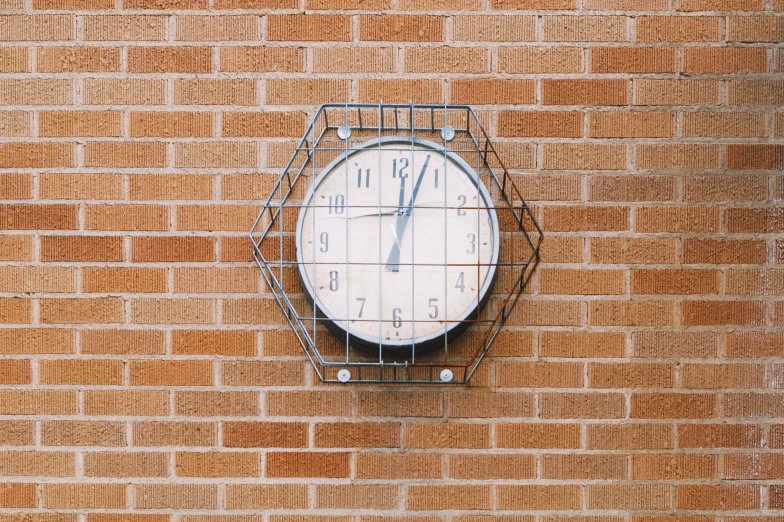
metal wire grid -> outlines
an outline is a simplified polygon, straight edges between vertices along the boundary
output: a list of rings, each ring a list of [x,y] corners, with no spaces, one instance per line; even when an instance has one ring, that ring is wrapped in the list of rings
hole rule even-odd
[[[518,190],[473,109],[465,105],[381,104],[323,104],[318,110],[266,200],[250,232],[253,254],[267,285],[320,379],[326,382],[344,382],[337,377],[340,370],[350,370],[350,382],[379,383],[445,383],[440,372],[450,370],[453,376],[449,383],[466,384],[484,357],[524,291],[539,260],[539,250],[543,234],[533,214]],[[380,346],[375,354],[359,349],[346,331],[340,340],[326,329],[332,319],[323,316],[302,291],[299,269],[303,263],[297,258],[295,225],[303,206],[317,207],[311,202],[303,203],[305,192],[329,164],[348,163],[348,154],[367,149],[367,142],[373,139],[380,149],[385,139],[409,146],[411,153],[423,138],[437,143],[446,160],[447,152],[461,158],[477,175],[488,192],[486,206],[477,205],[475,211],[491,209],[498,216],[501,256],[494,261],[477,259],[477,270],[492,263],[497,279],[492,295],[487,291],[487,301],[477,314],[457,320],[466,333],[453,339],[445,326],[442,346],[433,352],[420,354],[415,350],[391,353]],[[417,265],[412,254],[412,301],[413,297],[413,273]],[[483,297],[477,284],[477,303]],[[359,208],[345,201],[345,208]],[[345,265],[350,264],[347,245]],[[438,206],[445,211],[458,207]],[[372,206],[380,212],[385,208],[380,205]],[[403,209],[402,203],[388,210]],[[347,316],[343,321],[347,326],[352,318]],[[450,319],[441,323],[455,323]]]

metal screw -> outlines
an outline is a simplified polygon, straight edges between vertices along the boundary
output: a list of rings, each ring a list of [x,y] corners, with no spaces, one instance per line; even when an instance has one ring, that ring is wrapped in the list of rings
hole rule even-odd
[[[441,381],[446,382],[450,382],[452,381],[454,376],[453,372],[449,369],[445,369],[440,372],[440,377]]]
[[[351,378],[351,372],[347,369],[342,369],[337,373],[337,377],[340,382],[348,382]]]
[[[441,135],[444,140],[444,141],[448,142],[453,140],[455,136],[455,130],[452,126],[448,125],[447,125],[443,127],[441,131]]]
[[[347,140],[351,135],[351,130],[349,126],[344,124],[345,125],[340,125],[337,130],[338,137],[343,140]]]

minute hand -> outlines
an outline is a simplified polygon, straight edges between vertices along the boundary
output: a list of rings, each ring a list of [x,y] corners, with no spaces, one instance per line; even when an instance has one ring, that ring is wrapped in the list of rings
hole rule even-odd
[[[399,271],[400,251],[400,244],[409,219],[411,215],[417,195],[431,156],[428,153],[420,173],[413,189],[412,195],[404,213],[400,215],[397,224],[395,242],[394,242],[385,266],[386,269],[395,272]]]

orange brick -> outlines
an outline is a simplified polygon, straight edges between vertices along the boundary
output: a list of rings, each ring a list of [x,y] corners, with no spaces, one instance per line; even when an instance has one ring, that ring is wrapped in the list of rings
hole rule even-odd
[[[29,168],[66,167],[74,167],[74,148],[72,144],[51,142],[41,143],[14,143],[0,144],[0,168]],[[48,207],[43,205],[38,208],[42,210]]]
[[[588,367],[588,381],[589,387],[606,389],[621,388],[668,388],[674,386],[674,366],[666,364],[638,363],[590,363]]]
[[[766,480],[782,478],[784,471],[784,462],[782,454],[726,454],[722,456],[722,476],[729,479],[752,480]]]
[[[718,293],[719,284],[718,271],[710,270],[664,269],[654,269],[646,270],[640,269],[631,271],[631,294],[714,294]]]
[[[5,292],[27,293],[40,292],[58,293],[63,292],[73,292],[75,287],[74,272],[71,268],[51,267],[25,267],[7,266],[0,268],[0,281]]]
[[[267,477],[309,477],[332,478],[347,478],[349,474],[349,453],[307,452],[275,452],[267,454],[266,471]]]
[[[618,332],[548,332],[541,332],[540,343],[540,355],[547,357],[564,357],[577,358],[586,357],[590,358],[605,357],[623,357],[625,353],[625,334]]]
[[[568,388],[583,387],[583,364],[554,362],[509,362],[496,364],[496,383],[498,387],[507,388],[557,388],[564,387]]]
[[[533,10],[545,10],[549,9],[556,10],[576,9],[576,5],[573,1],[567,0],[491,0],[491,8],[496,9],[510,9]]]
[[[300,72],[304,70],[305,53],[304,48],[284,47],[267,47],[255,46],[251,47],[233,46],[219,48],[220,58],[220,70],[230,72]],[[318,57],[323,49],[314,48],[314,56]],[[320,71],[317,65],[313,67],[316,72],[344,72],[342,71]],[[192,80],[177,80],[176,82],[188,82]],[[222,80],[208,80],[214,82],[219,82]],[[237,80],[233,80],[232,85],[236,84]],[[318,63],[318,59],[314,58],[314,62]]]
[[[669,16],[643,16],[636,19],[636,40],[640,42],[694,42],[721,41],[721,18],[717,17]]]
[[[39,380],[40,384],[75,385],[105,385],[118,386],[123,384],[123,362],[118,360],[100,360],[96,359],[84,360],[45,360],[40,362],[39,369]]]
[[[741,176],[695,176],[686,178],[683,182],[684,199],[688,201],[765,201],[768,196],[768,179],[763,177]]]
[[[0,361],[0,384],[31,384],[32,380],[31,366],[29,360],[13,359],[7,359]]]
[[[635,148],[636,166],[640,169],[675,169],[690,168],[695,169],[718,168],[720,164],[721,147],[714,145],[699,145],[695,144],[677,145],[638,144]]]
[[[662,326],[674,324],[674,308],[671,302],[645,301],[603,301],[591,301],[589,308],[589,324],[603,326]]]
[[[210,175],[186,174],[165,174],[159,175],[142,174],[129,176],[130,200],[207,200],[212,198],[212,187],[215,179]]]
[[[136,497],[135,507],[142,509],[214,509],[218,507],[218,484],[139,484],[134,486]]]
[[[394,423],[342,422],[331,422],[329,423],[319,423],[315,425],[315,447],[338,447],[342,448],[365,447],[400,447],[400,424]]]
[[[632,418],[651,418],[662,419],[685,418],[708,418],[716,416],[716,396],[711,394],[659,393],[633,393],[631,399],[631,410],[630,414]]]
[[[32,237],[19,235],[18,236],[10,235],[0,237],[0,260],[5,261],[32,261],[33,256],[32,249]]]
[[[480,454],[474,455],[454,454],[449,456],[450,477],[461,479],[510,479],[515,480],[536,478],[536,463],[533,455],[510,455],[506,454],[488,455]]]
[[[390,484],[367,485],[357,484],[321,484],[316,486],[316,507],[330,509],[369,509],[380,510],[395,509],[399,503],[400,489],[398,485]]]
[[[413,510],[464,510],[491,509],[491,489],[489,485],[412,485],[407,487],[406,509]]]
[[[41,111],[39,115],[39,135],[56,137],[69,136],[121,136],[121,120],[122,114],[118,111]]]
[[[546,170],[621,170],[626,168],[626,160],[627,150],[625,145],[614,144],[576,143],[546,143],[542,145],[543,159],[542,168]]]
[[[313,49],[313,72],[347,73],[394,72],[396,68],[396,60],[397,50],[393,48],[357,47],[335,48],[324,48],[318,47]],[[224,50],[220,52],[223,57]]]
[[[83,82],[83,91],[82,95],[83,103],[90,105],[146,105],[150,104],[163,105],[166,100],[166,81],[159,79],[125,79],[103,78],[86,78]]]
[[[294,0],[217,0],[213,6],[217,9],[272,9],[285,8],[289,9],[296,8],[299,4]],[[200,2],[202,0],[195,0]]]
[[[497,485],[497,509],[512,510],[572,510],[579,509],[581,502],[581,494],[579,486],[573,485]]]
[[[581,113],[574,111],[569,112],[555,111],[501,111],[498,116],[498,136],[554,137],[582,137],[583,118]],[[526,196],[530,198],[527,192]]]
[[[175,397],[175,410],[178,415],[204,417],[225,416],[229,417],[238,416],[257,416],[259,412],[258,393],[250,392],[236,392],[203,391],[199,392],[176,392]]]
[[[214,446],[217,442],[217,425],[213,423],[199,422],[150,421],[152,422],[137,422],[133,424],[133,445],[138,446]]]
[[[727,232],[759,232],[763,233],[774,232],[781,232],[784,228],[784,213],[780,208],[760,209],[747,209],[740,208],[736,209],[728,209],[726,214],[727,228]]]
[[[592,16],[582,15],[580,16],[545,16],[543,21],[544,27],[544,41],[557,42],[584,42],[627,41],[627,18],[622,16]]]
[[[255,477],[259,476],[260,466],[259,453],[225,452],[213,452],[200,453],[194,452],[176,452],[175,457],[175,471],[177,476],[186,477]]]
[[[774,394],[753,393],[729,393],[724,396],[722,405],[724,416],[729,417],[756,418],[754,417],[779,417],[784,409],[779,396]]]
[[[311,105],[324,103],[345,101],[349,96],[349,81],[334,79],[298,79],[267,79],[266,84],[266,100],[267,104],[291,105]]]
[[[8,483],[0,487],[0,507],[7,508],[33,508],[37,507],[37,488],[36,484],[30,483]]]
[[[393,103],[408,103],[410,99],[415,103],[442,103],[444,98],[443,93],[443,84],[440,80],[422,79],[391,79],[387,80],[359,79],[359,101],[364,103],[369,102],[376,103],[382,99],[386,102]]]
[[[175,163],[176,167],[195,168],[255,168],[258,164],[258,148],[256,143],[220,141],[222,142],[186,143],[179,143],[175,145]]]
[[[165,354],[165,336],[163,331],[153,330],[123,330],[101,329],[99,330],[82,330],[81,335],[81,352],[87,354]]]
[[[482,15],[456,16],[452,18],[452,38],[457,41],[474,41],[478,42],[495,41],[519,42],[536,40],[536,18],[532,16],[525,16],[505,14],[506,15]],[[571,4],[573,0],[555,0]]]
[[[718,458],[713,455],[689,455],[667,454],[655,454],[649,455],[637,454],[632,456],[632,478],[642,480],[661,480],[708,479],[717,478]]]
[[[231,422],[223,424],[223,445],[227,447],[282,447],[286,448],[307,447],[308,432],[306,423],[264,422]]]
[[[215,301],[208,299],[136,299],[131,302],[131,318],[133,322],[141,324],[208,324],[214,321],[214,312]]]
[[[172,353],[176,355],[219,355],[250,356],[256,354],[256,336],[254,332],[232,331],[174,330],[172,344]]]
[[[547,231],[578,231],[583,230],[598,231],[629,230],[629,209],[622,207],[585,207],[559,206],[557,207],[545,207],[543,221]]]
[[[550,80],[544,79],[542,83],[542,104],[550,105],[626,105],[628,101],[628,82],[624,80],[590,80],[580,79],[564,80],[554,79]]]
[[[97,421],[72,421],[43,421],[41,428],[41,436],[42,444],[49,446],[125,446],[125,427],[123,422]]]
[[[228,484],[226,488],[226,508],[233,509],[306,509],[308,505],[308,486],[304,484]]]
[[[702,389],[719,388],[723,389],[742,388],[764,388],[764,367],[760,365],[734,364],[685,364],[681,371],[681,385],[685,388],[698,388]]]
[[[159,112],[132,112],[130,118],[130,136],[138,137],[211,137],[213,133],[213,117],[211,113],[189,112]]]
[[[168,229],[169,221],[168,207],[161,205],[122,204],[118,205],[88,205],[85,212],[86,230],[103,230],[134,231],[138,230],[151,231],[162,231]]]
[[[138,360],[130,362],[130,384],[136,386],[208,386],[213,384],[213,366],[211,361],[193,360],[189,361],[183,360],[153,360],[145,361]]]
[[[32,301],[28,299],[12,298],[0,298],[0,319],[5,323],[22,324],[31,323],[32,311]]]
[[[127,486],[123,484],[101,483],[80,483],[78,484],[47,484],[43,486],[43,506],[47,508],[62,509],[124,509],[127,505]]]
[[[614,111],[588,112],[588,131],[590,137],[603,138],[648,138],[671,137],[675,135],[675,119],[673,113],[644,111],[627,112]]]
[[[9,73],[18,72],[30,72],[31,69],[29,52],[27,47],[3,47],[0,51],[0,71]]]
[[[220,16],[186,16],[178,16],[175,36],[176,40],[197,42],[222,41],[246,41],[259,39],[259,25],[257,17],[247,15],[233,16],[224,15]]]
[[[350,0],[306,0],[306,5],[307,9],[318,10],[352,10],[356,9],[369,10],[387,10],[391,8],[391,0],[361,0],[357,2]],[[410,7],[402,7],[405,9]]]
[[[73,476],[75,471],[74,453],[46,451],[5,451],[0,453],[3,464],[2,471],[3,475],[18,476],[26,476],[41,475],[53,477],[62,477]]]
[[[763,3],[759,0],[678,0],[676,8],[680,11],[759,11],[763,10]]]
[[[214,268],[180,268],[174,270],[174,293],[251,293],[259,291],[259,273],[253,268]]]
[[[768,61],[767,50],[760,48],[688,48],[683,50],[682,65],[683,72],[692,73],[719,73],[723,74],[734,73],[763,73],[768,71]]]
[[[253,79],[175,79],[174,86],[174,100],[176,104],[189,105],[256,105],[258,101],[258,90],[257,81]],[[212,117],[210,114],[209,123],[204,123],[206,136],[211,136],[211,126]],[[287,117],[290,113],[263,113],[272,116]]]
[[[117,323],[122,322],[123,312],[123,304],[121,299],[117,298],[64,298],[60,299],[49,298],[40,300],[40,320],[42,324],[105,323]]]
[[[118,236],[41,236],[40,257],[42,261],[46,262],[67,261],[123,261],[123,238]]]
[[[89,452],[84,455],[84,472],[87,477],[164,477],[168,476],[168,454],[158,452],[134,452],[130,453],[113,451],[114,452]]]
[[[557,73],[577,73],[582,71],[582,53],[580,49],[571,47],[499,47],[498,52],[498,72],[516,74]]]
[[[237,112],[225,113],[223,117],[223,135],[232,137],[245,136],[265,137],[278,136],[283,134],[291,136],[299,135],[304,128],[304,113],[274,111],[264,112],[247,113]]]
[[[588,509],[637,510],[664,510],[671,509],[671,489],[670,485],[650,484],[597,484],[588,486],[586,492]]]
[[[496,447],[507,448],[577,448],[581,447],[580,438],[580,424],[557,424],[529,423],[520,423],[498,424],[496,428]]]
[[[780,42],[784,33],[784,24],[780,17],[772,16],[745,16],[739,17],[731,16],[728,18],[727,31],[727,40],[737,42]]]
[[[784,146],[776,145],[728,145],[727,150],[727,167],[731,169],[754,169],[779,170],[784,168]]]
[[[450,72],[473,73],[488,73],[490,64],[488,49],[480,47],[443,47],[423,48],[407,47],[404,54],[405,58],[404,71],[409,72]]]
[[[708,80],[634,80],[634,105],[702,105],[719,103],[719,82]]]
[[[534,413],[533,395],[528,393],[506,392],[495,392],[491,393],[454,393],[449,396],[448,413],[450,417],[470,418],[475,417],[483,418],[498,417],[533,417]]]
[[[676,68],[675,62],[676,54],[674,48],[650,47],[592,47],[590,51],[589,71],[593,73],[662,73],[675,72]]]
[[[38,47],[36,53],[36,69],[40,72],[60,73],[69,72],[119,72],[121,65],[121,53],[119,48],[103,47],[77,47]]]
[[[433,392],[360,392],[357,396],[357,414],[364,416],[390,416],[413,417],[434,417],[443,415],[443,398],[441,393]]]
[[[27,354],[50,353],[74,353],[75,347],[75,334],[73,330],[57,328],[5,328],[0,330],[0,354]]]
[[[623,395],[618,393],[541,393],[540,398],[540,417],[545,418],[622,418],[626,412],[625,400]]]
[[[66,10],[64,9],[75,10],[110,9],[114,7],[114,4],[105,0],[34,0],[33,5],[33,9],[51,9]]]
[[[671,425],[643,423],[617,425],[613,424],[604,425],[592,424],[587,427],[587,449],[614,450],[669,449],[674,448],[673,431]]]
[[[54,41],[73,40],[75,36],[75,16],[66,14],[49,14],[29,15],[16,14],[12,15],[6,15],[0,18],[0,40],[7,41]]]
[[[432,453],[389,453],[359,452],[356,458],[356,477],[364,479],[423,479],[442,478],[443,466],[441,455]]]
[[[410,448],[490,448],[490,432],[489,425],[482,424],[444,423],[412,423],[407,425],[406,424],[404,446]]]
[[[186,237],[136,237],[132,239],[131,260],[137,262],[176,262],[180,261],[193,262],[209,262],[215,260],[215,239],[208,237],[188,236]]]
[[[293,14],[289,15],[270,15],[267,19],[267,38],[271,41],[350,41],[352,32],[350,16],[337,15],[305,14]]]
[[[72,415],[77,413],[77,401],[76,392],[69,390],[23,390],[0,390],[0,414],[5,415]]]
[[[436,16],[416,15],[359,15],[359,36],[361,41],[399,41],[403,42],[418,41],[438,42],[444,40],[444,18]]]
[[[53,105],[57,104],[68,105],[73,103],[73,82],[69,79],[20,78],[19,78],[5,78],[0,80],[0,102],[4,105]]]
[[[775,269],[757,269],[755,270],[730,270],[726,273],[725,292],[729,295],[780,295],[784,294],[784,271]]]
[[[641,201],[668,201],[675,198],[676,179],[672,177],[656,176],[606,176],[594,175],[589,178],[589,199],[596,201],[616,201],[620,202]]]
[[[620,238],[592,238],[590,242],[590,257],[591,263],[602,264],[651,264],[674,263],[676,258],[676,240],[664,239]]]
[[[777,333],[749,332],[739,332],[735,333],[727,333],[725,341],[725,352],[728,357],[776,357],[784,353],[784,335]]]
[[[699,510],[725,510],[754,509],[760,507],[760,494],[759,487],[755,485],[679,485],[676,489],[676,509]]]
[[[92,167],[121,167],[130,168],[165,167],[167,160],[166,147],[164,143],[126,142],[109,142],[105,143],[95,142],[88,142],[84,147],[85,161],[85,166]]]
[[[625,455],[601,454],[580,455],[558,454],[544,454],[541,458],[541,476],[545,479],[565,479],[569,480],[578,479],[586,480],[603,479],[623,479],[627,477],[627,459]]]
[[[177,208],[177,230],[201,230],[244,231],[250,229],[257,216],[259,207],[250,205],[194,205],[190,206],[181,206]]]
[[[703,112],[684,112],[683,117],[683,136],[695,137],[761,137],[765,135],[765,119],[762,113],[731,113],[723,112],[719,113]]]
[[[168,16],[132,15],[87,15],[82,17],[84,39],[90,41],[162,41],[167,38]],[[125,4],[125,8],[145,8],[137,4],[148,0],[128,0]],[[160,2],[166,0],[153,0]]]
[[[32,199],[32,176],[23,174],[7,174],[0,177],[0,197],[7,199]]]
[[[651,331],[647,332],[638,332],[633,335],[633,357],[658,358],[662,357],[673,358],[687,357],[692,358],[700,358],[715,357],[718,352],[718,335],[710,332],[682,332]]]
[[[638,232],[671,232],[676,233],[699,232],[716,232],[720,230],[720,212],[718,208],[710,207],[642,207],[635,210],[635,227]]]
[[[684,301],[681,306],[682,321],[683,325],[759,325],[763,324],[764,311],[762,303],[750,301]]]
[[[301,361],[228,361],[222,365],[221,382],[228,386],[295,386],[304,384],[305,378],[305,368]],[[247,339],[250,335],[243,335],[241,339]],[[252,336],[255,340],[255,331]],[[244,334],[252,332],[241,332]]]
[[[539,273],[539,291],[544,294],[562,294],[585,295],[598,294],[602,295],[611,294],[622,294],[625,290],[625,272],[620,270],[587,270],[565,269],[542,269]]]
[[[129,47],[128,52],[128,71],[136,73],[208,73],[212,71],[212,49],[207,47]]]
[[[780,106],[784,101],[784,82],[780,81],[773,81],[760,80],[756,81],[729,81],[727,87],[727,103],[730,105],[740,105],[744,106],[753,105],[769,105]]]

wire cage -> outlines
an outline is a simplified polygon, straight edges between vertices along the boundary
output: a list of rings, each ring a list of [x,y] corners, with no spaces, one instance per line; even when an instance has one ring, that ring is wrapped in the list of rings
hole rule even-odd
[[[254,256],[268,288],[317,373],[323,382],[465,384],[469,381],[522,296],[539,260],[539,247],[544,237],[536,219],[518,190],[472,107],[464,105],[386,104],[327,104],[321,105],[268,196],[250,232]],[[354,297],[360,309],[350,313],[352,285],[343,286],[347,305],[344,317],[328,313],[315,284],[316,273],[324,274],[316,247],[317,228],[333,210],[333,201],[315,197],[315,191],[326,175],[345,168],[346,191],[340,196],[340,215],[330,216],[332,226],[345,227],[345,254],[328,262],[346,268],[347,277],[378,273],[377,317],[362,319],[363,297]],[[385,204],[379,178],[377,202],[352,201],[348,188],[349,164],[358,153],[377,150],[382,154],[411,155],[411,179],[404,199],[404,179],[400,179],[400,197],[397,203]],[[468,262],[449,253],[448,234],[455,229],[449,214],[483,217],[492,227],[463,234],[476,244],[491,245],[484,256],[480,252]],[[382,282],[382,274],[399,269],[404,275],[395,275],[411,289],[411,318],[388,317],[382,312],[383,292],[399,291]],[[474,302],[463,314],[450,316],[447,310],[450,274],[458,274],[458,284],[464,273],[476,273]],[[434,164],[443,161],[444,201],[414,203],[430,157]],[[436,281],[444,280],[444,307],[438,316],[439,298],[430,299],[431,313],[414,318],[415,296],[423,281]],[[459,196],[457,202],[447,203],[447,183],[453,183],[457,172],[473,182],[474,198]],[[421,238],[438,237],[444,248],[437,263],[423,262],[415,248],[423,249],[423,238],[417,244],[416,233]],[[406,338],[396,345],[381,333],[403,324],[410,321],[410,347]],[[350,219],[372,215],[370,233],[364,236],[349,233]],[[421,150],[428,154],[415,185],[418,157]],[[350,178],[360,187],[369,183],[360,170]],[[410,227],[406,254],[401,256],[403,232]],[[391,229],[391,251],[387,259],[388,245],[380,246]],[[371,331],[378,327],[379,335],[369,339],[358,330]],[[320,253],[329,244],[321,232]],[[330,290],[338,276],[328,271]],[[325,276],[320,275],[319,289],[327,286]],[[380,159],[377,165],[390,177]],[[438,172],[436,168],[434,185],[438,188]]]

